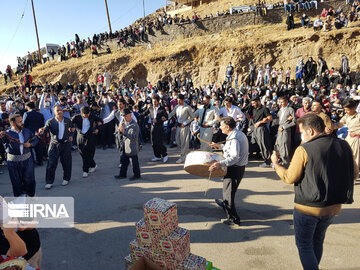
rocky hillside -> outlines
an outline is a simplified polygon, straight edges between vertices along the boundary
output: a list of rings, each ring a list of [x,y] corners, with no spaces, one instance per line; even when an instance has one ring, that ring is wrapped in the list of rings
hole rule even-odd
[[[243,15],[236,15],[222,18],[216,27],[216,32],[206,24],[215,22],[204,22],[205,30],[193,25],[182,26],[190,34],[184,35],[174,32],[169,28],[164,29],[165,34],[153,38],[151,47],[143,44],[130,49],[114,50],[111,55],[104,54],[93,59],[89,53],[80,59],[72,59],[62,62],[51,62],[34,68],[32,74],[35,82],[39,81],[55,83],[59,80],[63,83],[72,82],[95,82],[97,72],[108,70],[114,75],[115,81],[135,79],[141,85],[145,85],[149,81],[155,83],[160,79],[166,78],[173,79],[177,76],[184,78],[190,76],[196,85],[224,80],[226,66],[230,60],[241,73],[241,79],[245,78],[249,61],[253,61],[257,64],[269,63],[278,68],[284,68],[291,67],[293,72],[300,57],[306,58],[311,56],[316,59],[320,56],[326,59],[329,67],[339,68],[342,54],[346,54],[350,61],[350,69],[355,70],[360,69],[360,46],[359,42],[360,30],[358,22],[350,24],[348,28],[326,32],[315,32],[311,29],[304,29],[299,26],[295,30],[287,31],[284,23],[273,23],[274,20],[281,21],[279,17],[280,11],[274,11],[272,20],[269,10],[270,18],[267,23],[256,21],[241,26],[235,22],[244,19]],[[327,6],[331,5],[337,7],[340,2],[327,2]],[[2,85],[0,91],[11,90],[12,84],[6,88]],[[318,11],[312,11],[313,16],[321,12],[321,4]],[[294,22],[299,23],[299,17]],[[204,9],[204,5],[198,8]],[[178,26],[168,26],[173,28]]]

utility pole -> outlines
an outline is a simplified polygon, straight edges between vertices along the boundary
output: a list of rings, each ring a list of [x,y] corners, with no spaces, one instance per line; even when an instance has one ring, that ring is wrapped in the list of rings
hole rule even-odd
[[[143,0],[143,18],[145,18],[145,0]]]
[[[167,11],[167,0],[165,0],[165,14]]]
[[[38,48],[39,60],[41,64],[42,61],[42,57],[40,48],[40,44],[39,39],[37,26],[35,12],[34,7],[33,0],[31,0],[32,6],[33,16],[34,22],[36,33]]]
[[[109,13],[108,9],[107,0],[105,0],[105,4],[106,8],[107,16],[109,26],[110,34],[110,38],[111,40],[112,30],[110,20]]]

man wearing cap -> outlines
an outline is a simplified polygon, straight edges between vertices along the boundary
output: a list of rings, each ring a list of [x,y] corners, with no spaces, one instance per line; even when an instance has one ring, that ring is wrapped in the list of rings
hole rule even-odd
[[[191,107],[185,103],[185,97],[183,94],[179,94],[178,99],[178,105],[176,105],[172,112],[168,114],[168,119],[173,118],[171,117],[176,116],[177,120],[176,138],[176,142],[177,146],[181,149],[181,154],[180,158],[175,163],[183,163],[185,160],[185,158],[189,151],[190,128],[191,123],[194,118],[194,114]]]
[[[95,173],[97,165],[94,160],[95,151],[96,139],[95,135],[99,132],[98,125],[102,125],[102,120],[98,117],[94,115],[90,114],[90,108],[87,106],[81,108],[81,114],[75,115],[71,120],[77,132],[77,141],[78,149],[83,161],[83,176],[84,178],[88,177],[88,173]]]
[[[132,112],[126,107],[121,114],[124,120],[120,124],[118,128],[119,133],[122,137],[121,162],[121,167],[119,175],[114,176],[117,179],[122,179],[126,178],[128,166],[130,162],[130,157],[132,161],[133,173],[135,174],[128,180],[135,180],[141,178],[138,158],[139,146],[139,127],[137,123],[132,119]]]

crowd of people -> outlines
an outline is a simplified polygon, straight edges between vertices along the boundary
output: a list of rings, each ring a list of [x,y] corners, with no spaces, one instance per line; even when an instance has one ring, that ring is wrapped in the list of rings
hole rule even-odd
[[[214,164],[210,170],[227,165],[229,173],[224,181],[224,198],[216,201],[228,215],[225,224],[240,224],[234,201],[236,190],[244,173],[248,158],[264,160],[260,167],[274,166],[281,177],[286,181],[284,170],[291,167],[291,163],[296,147],[308,140],[304,136],[302,118],[308,115],[316,115],[323,125],[322,134],[333,138],[340,137],[345,139],[349,146],[355,162],[354,168],[358,171],[360,158],[359,145],[360,141],[360,107],[357,102],[360,98],[360,72],[351,73],[348,58],[344,55],[339,63],[340,68],[328,68],[326,61],[320,57],[317,62],[311,57],[305,62],[300,58],[293,76],[291,67],[286,70],[250,62],[246,81],[239,83],[239,75],[231,63],[227,66],[223,83],[195,87],[190,77],[182,81],[178,78],[160,81],[154,86],[149,82],[146,87],[139,87],[134,79],[128,82],[112,81],[108,71],[98,73],[97,85],[69,83],[65,86],[59,82],[54,85],[37,83],[23,84],[10,96],[0,102],[1,130],[0,155],[3,163],[7,165],[13,189],[14,196],[34,196],[36,191],[35,165],[40,166],[47,160],[45,189],[51,189],[55,181],[55,173],[59,158],[64,171],[62,185],[69,185],[72,175],[72,151],[78,150],[83,160],[82,177],[86,178],[96,172],[97,165],[94,159],[96,148],[118,148],[120,155],[120,171],[116,179],[127,178],[128,165],[132,163],[133,175],[130,180],[141,180],[141,165],[137,156],[145,142],[151,143],[154,155],[150,162],[168,162],[167,146],[178,147],[179,158],[176,163],[183,164],[187,155],[192,150],[212,151],[231,139],[239,142],[230,142],[223,150],[227,161]],[[233,149],[242,150],[241,155]],[[272,157],[273,149],[278,154]],[[298,120],[302,125],[297,125]]]
[[[340,5],[335,11],[332,7],[328,9],[324,8],[317,18],[312,22],[309,16],[305,13],[302,14],[301,19],[301,26],[304,28],[308,28],[313,27],[314,31],[318,31],[320,30],[325,31],[329,31],[333,29],[340,29],[346,27],[348,27],[349,23],[356,22],[358,19],[358,13],[360,8],[359,1],[356,0],[351,3],[346,3],[352,6],[350,10],[347,14]],[[309,1],[307,7],[300,3],[296,4],[285,4],[285,12],[289,10],[289,12],[286,21],[287,26],[287,30],[295,29],[294,16],[293,11],[301,12],[300,11],[301,6],[305,11],[310,10],[312,3],[317,10],[318,5],[317,1]]]

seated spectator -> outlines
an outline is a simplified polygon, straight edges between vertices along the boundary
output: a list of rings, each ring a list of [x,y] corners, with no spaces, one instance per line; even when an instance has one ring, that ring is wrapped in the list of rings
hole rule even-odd
[[[310,18],[304,13],[301,18],[301,24],[303,28],[308,27],[310,27]]]
[[[346,27],[348,26],[348,20],[343,12],[342,12],[338,18],[339,22],[341,27],[339,28]],[[337,29],[339,29],[338,27]]]
[[[196,23],[199,18],[197,14],[196,15],[195,11],[192,17],[192,21],[190,22],[195,23]]]
[[[328,13],[328,15],[332,16],[336,13],[335,12],[333,8],[329,8]]]
[[[357,21],[358,19],[358,15],[354,6],[351,8],[351,12],[350,10],[348,17],[348,21],[353,22]]]
[[[322,20],[321,21],[321,16],[319,16],[317,20],[315,20],[313,25],[314,29],[314,31],[316,31],[321,30],[324,24]]]
[[[324,31],[330,31],[332,26],[332,21],[330,15],[328,15],[324,23],[323,30]]]
[[[96,47],[93,43],[91,46],[92,59],[94,55],[97,55],[98,57],[98,52]]]
[[[328,15],[328,10],[325,8],[324,7],[321,13],[321,17],[322,17],[326,18],[329,14]]]
[[[335,16],[339,16],[343,11],[343,8],[340,6],[339,6],[335,13]]]

